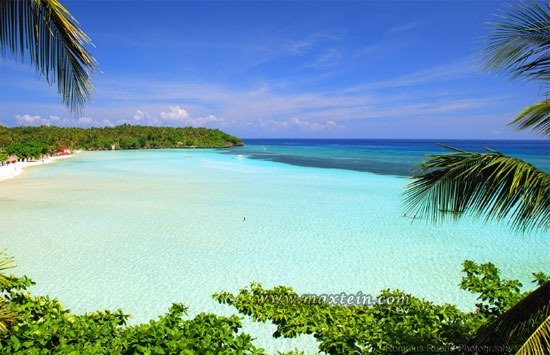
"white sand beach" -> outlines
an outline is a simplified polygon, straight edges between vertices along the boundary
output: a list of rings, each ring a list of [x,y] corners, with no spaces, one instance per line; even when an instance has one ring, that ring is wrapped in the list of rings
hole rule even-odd
[[[0,182],[6,180],[16,177],[23,173],[25,168],[32,166],[48,164],[52,163],[61,159],[72,158],[74,154],[64,155],[50,157],[46,157],[42,159],[26,161],[27,162],[18,162],[5,165],[0,167]],[[75,154],[79,152],[74,152]]]

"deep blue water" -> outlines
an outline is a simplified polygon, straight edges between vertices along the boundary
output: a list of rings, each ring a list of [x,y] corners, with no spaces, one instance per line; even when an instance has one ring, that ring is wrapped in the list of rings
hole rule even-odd
[[[245,146],[228,149],[224,153],[245,156],[251,159],[258,159],[308,167],[331,168],[370,172],[388,175],[409,176],[418,170],[418,166],[425,158],[425,154],[434,153],[442,153],[449,151],[436,144],[441,143],[468,151],[483,152],[485,148],[490,148],[504,154],[522,159],[529,162],[543,171],[550,172],[550,140],[544,140],[415,140],[365,139],[245,139]]]

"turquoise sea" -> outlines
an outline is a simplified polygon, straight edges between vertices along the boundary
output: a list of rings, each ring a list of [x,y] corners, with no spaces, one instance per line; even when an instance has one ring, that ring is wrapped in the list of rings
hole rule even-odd
[[[531,271],[550,271],[550,239],[541,232],[517,236],[504,225],[467,219],[454,224],[434,225],[403,217],[402,194],[408,175],[426,152],[441,151],[432,141],[332,140],[248,140],[243,147],[213,150],[156,150],[85,152],[54,164],[31,168],[18,178],[0,183],[0,245],[17,259],[17,273],[30,275],[37,283],[33,290],[59,298],[65,306],[79,312],[120,308],[134,315],[133,322],[145,321],[165,312],[173,301],[189,305],[191,314],[209,310],[223,315],[235,313],[231,307],[220,305],[210,298],[213,293],[222,290],[235,291],[257,281],[268,287],[279,285],[290,285],[299,293],[376,293],[383,288],[398,288],[434,301],[455,303],[465,310],[474,307],[474,297],[459,289],[461,262],[466,259],[482,262],[492,261],[500,267],[505,277],[519,278],[525,285],[530,285]],[[450,141],[445,143],[469,150],[479,150],[486,146],[527,160],[545,171],[550,171],[550,143],[541,141]],[[313,353],[316,347],[312,336],[291,340],[270,338],[275,327],[247,322],[244,327],[270,352],[299,348]]]

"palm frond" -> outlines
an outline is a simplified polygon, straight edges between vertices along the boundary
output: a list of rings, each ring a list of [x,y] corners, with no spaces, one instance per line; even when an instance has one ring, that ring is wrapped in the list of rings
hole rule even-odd
[[[548,229],[550,225],[550,175],[537,169],[530,164],[494,151],[483,153],[466,152],[455,148],[444,146],[455,152],[444,154],[428,154],[429,159],[422,164],[420,173],[412,177],[414,181],[407,185],[405,193],[405,204],[406,214],[421,217],[426,217],[437,223],[450,217],[454,219],[470,214],[485,216],[486,220],[494,219],[499,220],[508,219],[512,228],[524,231],[534,228]]]
[[[6,252],[4,250],[0,250],[0,290],[11,287],[12,283],[11,279],[4,273],[7,270],[15,267],[14,259],[13,258],[8,256]]]
[[[6,289],[12,286],[13,284],[10,277],[6,276],[4,272],[9,269],[15,267],[13,258],[8,256],[5,250],[0,250],[0,294],[2,293],[1,291]],[[14,312],[10,309],[8,304],[6,300],[0,295],[0,331],[5,330],[8,326],[14,322],[16,317]]]
[[[543,99],[543,100],[535,104],[524,109],[510,124],[516,126],[520,130],[531,128],[535,131],[537,131],[547,136],[550,136],[550,99]]]
[[[490,33],[486,38],[486,47],[484,61],[486,70],[495,70],[511,74],[512,78],[522,77],[530,79],[540,79],[547,83],[550,79],[550,3],[546,1],[541,3],[532,0],[525,2],[521,2],[515,6],[508,5],[505,11],[498,16],[499,20],[490,23]]]
[[[547,282],[531,293],[518,303],[489,324],[478,332],[475,337],[465,346],[474,348],[482,346],[509,345],[519,342],[525,342],[521,349],[525,351],[537,349],[529,346],[548,340],[548,318],[550,315],[550,282]],[[533,352],[524,352],[524,354],[533,354]],[[534,332],[539,334],[533,337]]]
[[[37,73],[44,76],[50,85],[57,82],[58,92],[63,102],[71,111],[80,113],[84,103],[89,100],[93,89],[90,77],[98,64],[85,47],[92,42],[79,27],[77,22],[67,10],[56,0],[0,0],[0,50],[4,58],[9,56],[22,61],[28,56],[32,65],[36,67]]]
[[[547,317],[542,323],[522,346],[515,355],[529,355],[548,354],[550,351],[550,317]]]
[[[0,298],[0,331],[6,330],[8,326],[12,324],[16,321],[16,316],[15,312],[10,309],[8,303],[4,299]]]

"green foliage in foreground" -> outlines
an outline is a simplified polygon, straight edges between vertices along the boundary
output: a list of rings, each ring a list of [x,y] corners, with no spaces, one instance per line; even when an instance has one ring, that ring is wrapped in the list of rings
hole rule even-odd
[[[191,319],[184,318],[187,308],[180,304],[173,304],[167,313],[148,323],[134,326],[125,325],[129,316],[120,311],[101,311],[79,315],[73,314],[70,310],[64,309],[58,300],[42,296],[32,296],[26,290],[33,282],[27,278],[12,278],[12,286],[3,289],[10,308],[16,315],[17,321],[0,334],[0,353],[41,354],[47,353],[64,354],[132,354],[136,353],[155,354],[217,354],[236,353],[259,354],[264,352],[252,345],[250,336],[237,333],[242,324],[238,316],[224,317],[206,313],[202,313]]]
[[[262,322],[270,321],[278,327],[273,336],[295,337],[302,334],[312,334],[320,343],[320,350],[332,354],[445,353],[449,352],[464,353],[469,350],[466,346],[477,330],[503,313],[528,294],[520,291],[522,284],[516,280],[501,279],[495,265],[488,263],[479,265],[471,261],[466,261],[463,265],[464,276],[461,283],[461,288],[477,295],[479,301],[474,311],[465,312],[450,304],[438,305],[426,300],[410,295],[398,290],[383,290],[377,299],[389,302],[377,302],[370,306],[362,305],[356,306],[328,304],[321,299],[316,300],[310,296],[298,295],[292,289],[278,286],[272,289],[264,289],[258,284],[254,284],[235,295],[225,292],[215,294],[214,298],[220,302],[234,306],[239,312]],[[502,344],[489,344],[489,346],[504,345],[510,353],[519,348],[525,339],[518,338],[509,340],[504,339]],[[549,277],[542,273],[534,273],[535,281],[539,284],[549,281]]]
[[[330,304],[318,296],[299,296],[292,289],[281,286],[268,290],[256,283],[234,295],[223,291],[213,296],[219,302],[233,305],[242,314],[260,322],[270,321],[278,326],[274,336],[295,337],[301,334],[313,334],[320,343],[320,350],[332,354],[375,354],[421,352],[430,351],[439,353],[453,350],[461,354],[461,349],[478,329],[497,317],[525,296],[519,289],[523,286],[518,281],[501,279],[497,268],[491,263],[479,265],[467,260],[463,265],[465,274],[460,287],[478,295],[479,302],[473,312],[465,312],[450,304],[439,305],[397,290],[383,290],[378,299],[389,300],[369,306],[363,305],[354,306]],[[6,310],[16,315],[16,320],[0,333],[0,353],[42,354],[47,353],[78,354],[132,354],[136,353],[155,354],[257,354],[266,352],[252,345],[250,336],[239,332],[241,320],[238,316],[224,317],[203,312],[191,319],[185,316],[187,308],[180,304],[173,304],[167,313],[148,323],[137,325],[126,325],[129,316],[120,311],[101,311],[78,315],[62,307],[58,300],[42,296],[32,296],[27,290],[33,283],[29,278],[9,276],[0,285]],[[535,279],[539,284],[550,280],[544,273],[534,273]],[[515,339],[508,343],[509,349],[516,349],[523,339]]]
[[[27,147],[45,147],[46,152],[52,152],[63,146],[75,149],[100,150],[111,149],[112,145],[117,149],[144,149],[167,148],[204,147],[223,147],[243,144],[240,139],[216,129],[186,127],[182,128],[121,125],[122,126],[99,128],[65,128],[52,126],[30,127],[19,127],[9,128],[0,126],[0,148],[4,147],[8,151],[14,147],[23,152]]]

